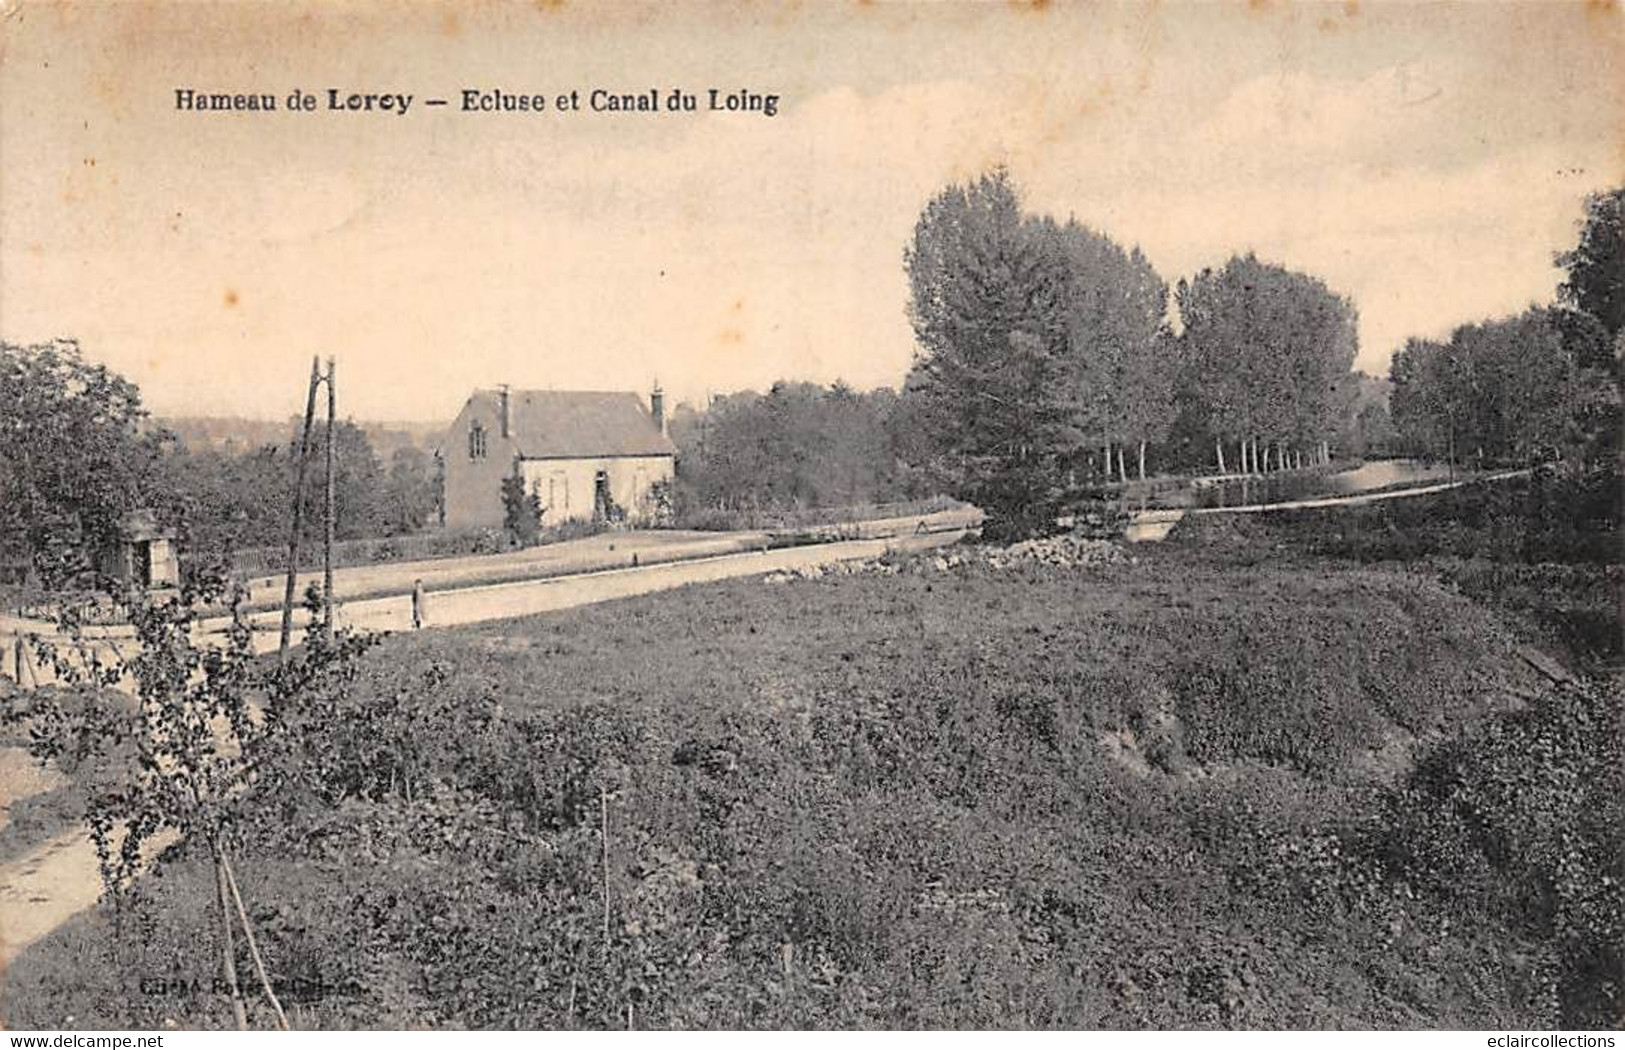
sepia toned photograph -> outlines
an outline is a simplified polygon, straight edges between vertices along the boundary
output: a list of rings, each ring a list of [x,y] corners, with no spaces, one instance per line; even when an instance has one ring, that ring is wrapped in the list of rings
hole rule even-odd
[[[1418,1045],[1609,1048],[1625,1023],[1625,681],[1620,477],[1625,366],[1625,16],[1617,2],[1032,2],[0,0],[0,1023],[14,1047],[183,1048],[248,1032],[579,1032],[1107,1032],[1112,1045],[1209,1044],[1223,1033],[1385,1033]]]

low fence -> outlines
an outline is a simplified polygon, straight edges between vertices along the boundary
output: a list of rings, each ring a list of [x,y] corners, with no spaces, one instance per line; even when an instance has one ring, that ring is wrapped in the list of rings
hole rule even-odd
[[[58,683],[57,663],[88,681],[98,679],[108,668],[122,666],[126,655],[119,647],[127,649],[134,643],[110,638],[83,638],[71,640],[54,634],[40,636],[51,645],[52,654],[41,655],[31,637],[19,633],[0,632],[0,684],[9,681],[25,691]]]

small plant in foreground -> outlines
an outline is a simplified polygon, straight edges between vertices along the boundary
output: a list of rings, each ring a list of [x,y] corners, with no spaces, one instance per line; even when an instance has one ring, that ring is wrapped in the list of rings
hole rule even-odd
[[[140,590],[127,594],[121,603],[135,631],[133,654],[90,646],[74,617],[63,617],[64,642],[34,639],[36,651],[55,672],[55,683],[16,697],[4,720],[28,727],[31,754],[71,769],[95,769],[84,813],[99,860],[105,895],[118,918],[150,853],[176,842],[207,848],[213,860],[223,971],[238,1028],[247,1028],[247,1013],[238,976],[233,928],[240,928],[257,977],[279,1026],[288,1025],[267,973],[233,869],[240,802],[285,723],[278,712],[290,702],[312,693],[346,689],[355,663],[372,639],[342,633],[327,638],[313,609],[305,647],[281,660],[264,659],[254,652],[252,628],[241,613],[242,596],[217,577],[193,582],[175,597],[159,598]],[[223,601],[231,611],[224,636],[213,644],[200,612]]]

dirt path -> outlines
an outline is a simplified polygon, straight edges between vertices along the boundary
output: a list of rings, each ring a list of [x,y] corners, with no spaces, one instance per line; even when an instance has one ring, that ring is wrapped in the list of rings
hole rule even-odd
[[[11,808],[17,801],[53,790],[65,783],[65,777],[54,767],[43,767],[23,747],[2,747],[0,751],[0,831],[11,823]]]
[[[0,866],[0,974],[26,948],[98,901],[102,888],[97,854],[83,826],[62,832],[20,859]],[[143,854],[150,857],[176,841],[175,832],[163,832],[144,844]]]
[[[0,971],[4,970],[24,949],[97,901],[101,890],[98,863],[93,846],[82,827],[62,833],[23,857],[0,867]]]

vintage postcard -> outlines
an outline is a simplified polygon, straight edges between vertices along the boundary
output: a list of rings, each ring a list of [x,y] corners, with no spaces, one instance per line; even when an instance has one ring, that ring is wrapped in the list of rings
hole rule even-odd
[[[183,1046],[196,1030],[1093,1030],[1203,1044],[1214,1030],[1488,1031],[1492,1046],[1604,1047],[1625,1018],[1625,788],[1619,515],[1625,288],[1625,16],[1616,2],[1109,3],[0,0],[0,1022],[60,1046]]]

